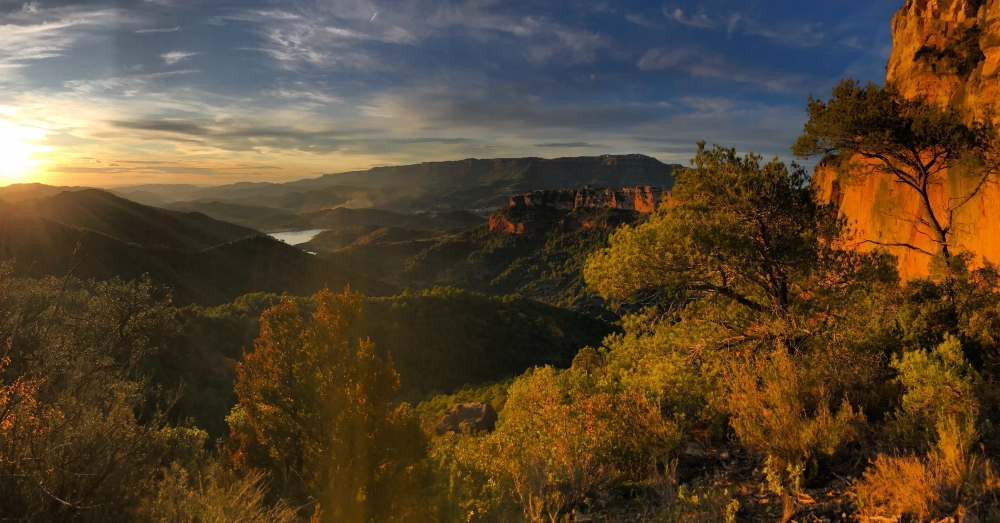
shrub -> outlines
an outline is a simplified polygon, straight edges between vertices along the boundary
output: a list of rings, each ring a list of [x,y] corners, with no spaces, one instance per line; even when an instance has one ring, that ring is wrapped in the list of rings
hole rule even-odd
[[[970,446],[975,439],[975,423],[978,412],[978,404],[973,391],[978,374],[965,358],[961,343],[954,336],[946,336],[944,342],[938,345],[931,351],[917,350],[908,352],[893,360],[893,366],[899,373],[898,381],[905,389],[898,417],[897,429],[905,434],[932,443],[940,437],[939,428],[940,424],[955,425],[961,432],[964,446]]]
[[[766,467],[769,489],[784,498],[786,517],[793,511],[794,496],[801,492],[803,477],[809,467],[815,471],[820,459],[831,457],[857,436],[856,425],[865,421],[860,411],[855,411],[845,398],[838,406],[821,379],[810,371],[809,361],[801,357],[791,356],[781,349],[768,357],[751,358],[742,364],[734,365],[727,381],[730,389],[728,408],[731,415],[731,425],[736,435],[744,445],[766,456]]]
[[[881,455],[855,486],[861,517],[897,517],[908,516],[925,521],[952,515],[962,517],[986,497],[1000,493],[1000,484],[989,461],[976,454],[972,449],[978,438],[975,424],[979,407],[972,392],[979,376],[963,356],[962,347],[956,338],[949,336],[932,351],[910,351],[892,363],[899,372],[898,380],[905,388],[898,417],[899,430],[923,439],[921,447],[929,449],[926,456],[889,457]]]
[[[821,380],[811,374],[803,361],[782,351],[776,351],[771,357],[753,359],[742,365],[734,366],[728,380],[731,391],[728,398],[732,426],[740,441],[770,458],[772,467],[803,469],[809,462],[824,456],[831,456],[857,435],[854,424],[864,422],[863,416],[843,400],[835,411],[830,405],[836,405]]]
[[[372,342],[351,340],[351,333],[361,312],[362,297],[348,290],[339,295],[325,290],[315,296],[316,310],[309,321],[304,321],[298,308],[289,299],[263,313],[260,321],[262,334],[255,342],[255,351],[240,364],[235,389],[240,401],[230,417],[234,446],[232,458],[236,464],[269,469],[275,478],[285,478],[284,492],[299,502],[317,501],[325,521],[351,522],[390,521],[417,521],[422,514],[423,476],[419,463],[427,451],[418,421],[405,404],[396,408],[393,404],[400,383],[391,361],[376,357]]]
[[[579,358],[572,369],[560,372],[548,366],[530,371],[512,384],[496,431],[486,436],[449,436],[440,440],[436,452],[439,477],[445,478],[452,513],[460,514],[460,521],[491,521],[489,514],[508,514],[515,508],[529,522],[560,521],[574,510],[598,509],[603,497],[618,486],[644,480],[681,438],[675,424],[662,418],[656,405],[637,392],[606,387],[594,375],[593,358]],[[595,356],[591,350],[581,354]]]
[[[163,480],[157,485],[156,493],[145,506],[146,518],[151,521],[166,521],[178,523],[294,523],[298,521],[296,511],[282,502],[272,507],[267,503],[266,474],[260,471],[229,471],[216,464],[210,465],[204,472],[192,474],[183,467],[176,463],[165,471]]]

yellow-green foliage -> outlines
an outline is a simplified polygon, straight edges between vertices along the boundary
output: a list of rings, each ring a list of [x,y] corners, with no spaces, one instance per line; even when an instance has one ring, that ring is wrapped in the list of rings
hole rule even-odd
[[[415,407],[415,411],[425,425],[429,427],[435,425],[453,406],[464,403],[486,403],[490,405],[498,412],[502,411],[506,402],[509,388],[514,380],[507,380],[499,383],[489,383],[476,387],[468,386],[452,394],[435,395],[421,402]]]
[[[322,520],[341,523],[367,523],[371,521],[418,521],[424,513],[421,508],[423,477],[419,464],[427,449],[417,421],[406,404],[396,407],[392,404],[400,383],[391,361],[376,357],[371,341],[352,339],[351,333],[361,313],[362,298],[354,292],[332,293],[325,289],[315,295],[316,310],[306,322],[290,300],[265,311],[261,318],[261,335],[255,343],[254,352],[246,355],[239,367],[235,390],[240,400],[232,420],[232,460],[239,465],[264,468],[285,479],[284,493],[300,503],[316,501],[322,511]]]
[[[779,350],[768,357],[758,357],[732,366],[731,374],[727,377],[729,410],[732,414],[731,424],[740,441],[768,457],[767,468],[772,477],[772,490],[782,494],[783,488],[789,487],[795,491],[806,467],[818,459],[832,456],[856,435],[855,425],[864,422],[864,417],[845,400],[839,401],[831,396],[820,376],[810,371],[810,359],[790,356],[785,351]]]
[[[904,430],[925,433],[933,439],[934,432],[943,424],[955,425],[975,440],[975,423],[978,412],[978,405],[973,388],[978,375],[964,356],[962,345],[956,337],[948,336],[945,341],[930,351],[917,350],[908,352],[893,361],[893,367],[899,371],[899,381],[906,389],[899,414],[900,423]]]
[[[446,472],[449,478],[446,498],[461,509],[450,509],[452,513],[465,514],[460,520],[477,520],[478,515],[518,506],[523,517],[530,522],[557,521],[574,509],[586,509],[588,500],[614,485],[645,480],[656,465],[680,440],[675,424],[660,417],[659,409],[640,392],[608,388],[601,384],[592,358],[585,358],[569,370],[560,372],[550,367],[538,368],[517,379],[510,387],[506,404],[495,432],[478,438],[449,436],[439,443],[437,454],[439,471]]]
[[[906,388],[898,414],[899,425],[911,435],[925,437],[925,447],[930,449],[925,457],[912,456],[892,457],[881,455],[855,487],[862,516],[897,517],[909,515],[922,522],[953,514],[963,517],[967,511],[987,497],[996,498],[1000,484],[990,462],[975,451],[978,403],[973,393],[979,376],[964,357],[961,342],[950,336],[931,351],[918,350],[909,352],[893,361],[893,365],[899,372],[899,382]]]

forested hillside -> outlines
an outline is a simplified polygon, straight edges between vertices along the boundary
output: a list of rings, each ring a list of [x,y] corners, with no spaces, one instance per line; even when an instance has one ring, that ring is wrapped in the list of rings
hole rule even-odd
[[[463,387],[512,378],[535,365],[568,366],[580,348],[599,345],[602,339],[617,329],[610,324],[558,308],[523,299],[495,298],[451,289],[441,288],[419,293],[363,300],[362,314],[350,332],[353,339],[371,339],[380,357],[391,357],[400,376],[399,399],[416,404],[436,394],[450,394]],[[177,420],[192,416],[197,426],[206,429],[214,439],[229,432],[224,419],[236,401],[233,391],[236,366],[245,351],[252,351],[254,339],[260,335],[259,317],[265,310],[290,298],[307,313],[316,310],[313,298],[257,293],[242,296],[230,303],[212,307],[189,306],[174,310],[179,333],[168,341],[168,347],[154,356],[147,368],[158,385],[172,391],[182,382],[178,404],[170,412]]]
[[[354,271],[378,276],[401,287],[418,288],[450,286],[497,295],[517,295],[588,313],[596,317],[613,317],[614,313],[601,298],[587,289],[582,276],[583,262],[587,256],[604,246],[614,227],[624,223],[639,223],[644,217],[638,213],[591,210],[568,212],[545,207],[537,209],[520,209],[507,207],[494,212],[492,220],[499,216],[509,219],[533,222],[528,234],[515,234],[483,224],[467,230],[432,234],[427,232],[375,226],[334,229],[320,234],[301,247]],[[580,221],[601,224],[597,227],[580,227]]]
[[[184,213],[143,206],[99,190],[84,190],[16,203],[0,203],[0,261],[12,260],[14,273],[21,276],[63,276],[71,273],[79,278],[105,280],[117,277],[132,281],[148,274],[154,283],[166,289],[178,303],[220,304],[252,292],[286,292],[308,295],[326,286],[339,287],[351,285],[372,295],[395,294],[397,288],[376,278],[353,273],[247,228],[216,220],[199,213]]]
[[[244,238],[258,232],[252,229],[212,219],[203,214],[166,211],[135,203],[101,190],[89,189],[77,191],[67,191],[43,198],[28,200],[0,207],[5,219],[12,218],[43,218],[73,227],[94,231],[130,243],[156,247],[164,247],[178,249],[203,249],[227,242]]]

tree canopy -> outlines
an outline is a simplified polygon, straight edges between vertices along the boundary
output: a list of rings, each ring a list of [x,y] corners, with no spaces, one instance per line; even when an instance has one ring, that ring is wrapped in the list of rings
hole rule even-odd
[[[915,216],[899,216],[913,224],[936,244],[939,252],[930,252],[908,243],[895,245],[921,251],[931,256],[941,254],[947,261],[953,254],[952,238],[955,233],[955,213],[975,198],[987,184],[994,181],[1000,167],[1000,152],[996,128],[990,121],[968,121],[965,116],[950,108],[941,108],[921,98],[908,99],[891,86],[884,88],[872,83],[862,86],[852,80],[844,80],[833,90],[832,97],[826,102],[810,97],[807,110],[809,118],[800,137],[791,150],[798,156],[804,158],[822,155],[827,163],[841,163],[854,177],[887,176],[895,184],[905,187],[920,200],[921,212]],[[942,205],[935,202],[934,190],[948,187],[949,177],[966,177],[970,182],[960,194],[949,194]]]

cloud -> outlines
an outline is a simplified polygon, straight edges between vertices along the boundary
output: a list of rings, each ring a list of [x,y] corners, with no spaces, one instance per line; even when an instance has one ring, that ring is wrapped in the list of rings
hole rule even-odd
[[[172,51],[161,55],[167,65],[173,65],[179,62],[202,53],[192,52]]]
[[[23,66],[30,62],[61,56],[85,39],[100,37],[114,27],[130,23],[132,18],[119,9],[100,9],[73,6],[42,9],[36,2],[25,4],[20,11],[0,15],[0,67],[7,68]]]
[[[644,54],[637,64],[642,71],[679,70],[696,77],[718,79],[754,85],[768,91],[781,92],[796,92],[805,82],[807,78],[801,75],[794,75],[751,68],[732,61],[725,57],[704,52],[696,48],[689,47],[676,49],[656,48]]]
[[[78,94],[94,94],[106,91],[121,91],[125,94],[134,93],[162,78],[198,73],[198,70],[187,69],[183,70],[138,75],[102,78],[91,80],[73,80],[64,82],[63,87]]]
[[[685,15],[684,11],[680,9],[675,9],[670,11],[665,8],[665,13],[668,17],[685,25],[701,28],[713,28],[717,27],[718,20],[711,18],[703,12],[693,15]]]
[[[505,40],[505,58],[517,55],[535,65],[593,63],[603,51],[613,50],[617,44],[611,37],[588,28],[574,27],[540,14],[525,13],[513,16],[502,5],[487,1],[431,2],[417,0],[381,10],[375,20],[370,21],[375,8],[367,2],[347,1],[315,4],[299,4],[281,9],[241,11],[213,18],[213,23],[248,23],[262,40],[262,45],[243,48],[266,53],[283,69],[297,70],[301,67],[317,67],[328,70],[355,69],[369,71],[374,70],[390,72],[412,66],[403,58],[377,51],[373,46],[378,43],[413,47],[424,42],[431,33],[466,40],[498,43]]]
[[[534,147],[545,148],[606,148],[606,145],[597,144],[593,144],[585,142],[559,142],[555,143],[544,143],[534,144]]]
[[[144,119],[145,120],[123,121],[110,121],[111,126],[127,129],[162,132],[200,136],[204,136],[209,134],[209,130],[201,124],[185,121],[162,120]]]
[[[173,28],[156,28],[144,29],[133,31],[137,34],[158,33],[164,33],[177,32],[181,31],[181,26],[177,26]]]
[[[715,30],[724,29],[729,36],[736,33],[747,35],[763,37],[787,45],[798,47],[813,47],[824,43],[827,39],[826,33],[822,31],[822,24],[815,23],[793,22],[780,23],[777,27],[765,26],[751,17],[738,12],[734,12],[726,15],[716,14],[708,14],[705,10],[700,10],[696,13],[688,14],[680,8],[671,8],[665,7],[663,11],[666,17],[682,24],[700,29]]]
[[[647,17],[641,14],[626,14],[625,19],[630,22],[637,25],[648,28],[654,28],[658,25],[652,21]]]

